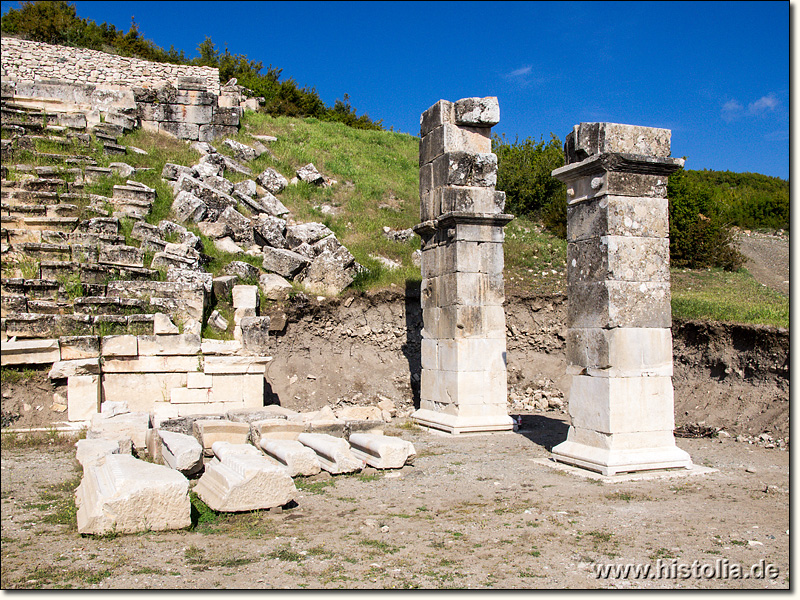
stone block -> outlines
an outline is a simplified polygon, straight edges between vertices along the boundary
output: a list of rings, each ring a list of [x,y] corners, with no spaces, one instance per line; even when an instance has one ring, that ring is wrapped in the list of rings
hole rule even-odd
[[[567,375],[588,375],[596,377],[638,377],[653,376],[672,377],[673,371],[671,330],[667,328],[617,328],[613,329],[593,328],[589,329],[573,328],[567,330],[566,341]]]
[[[500,117],[499,103],[497,97],[476,97],[460,99],[454,103],[454,115],[456,124],[477,127],[491,127],[499,123]]]
[[[573,127],[573,131],[568,135],[565,144],[567,151],[567,164],[584,160],[588,157],[605,153],[619,153],[641,155],[656,157],[669,157],[670,153],[671,130],[665,129],[610,123],[596,123],[581,123]]]
[[[143,267],[144,251],[140,249],[130,246],[104,245],[99,248],[98,261],[103,264]]]
[[[185,388],[187,375],[185,372],[161,372],[157,373],[147,372],[111,373],[104,371],[102,386],[105,400],[126,399],[131,410],[143,412],[151,412],[155,404],[170,402],[171,390]]]
[[[505,205],[505,193],[486,187],[466,187],[452,188],[446,187],[434,191],[434,206],[439,206],[442,214],[454,212],[494,213],[499,214],[503,212]]]
[[[96,358],[100,356],[100,338],[96,336],[61,336],[59,340],[62,361],[92,358]]]
[[[212,376],[212,386],[210,392],[211,402],[235,403],[239,404],[238,408],[258,408],[263,406],[264,396],[263,364],[261,365],[262,371],[256,374],[216,374]]]
[[[604,281],[595,283],[567,285],[568,311],[567,323],[569,327],[582,328],[605,328],[626,327],[669,328],[671,324],[670,283],[655,282]]]
[[[261,275],[259,279],[259,287],[267,299],[279,301],[287,299],[289,294],[293,289],[292,284],[282,277],[274,273],[267,273]]]
[[[91,358],[89,359],[84,359],[64,361],[56,361],[48,373],[48,378],[53,379],[61,379],[76,376],[100,374],[100,362],[99,358]]]
[[[268,418],[252,422],[252,432],[253,436],[256,440],[273,439],[277,439],[296,440],[301,432],[302,434],[307,428],[304,422],[296,420],[289,420],[276,415]]]
[[[177,334],[173,335],[143,335],[137,336],[138,351],[140,356],[172,356],[196,354],[200,352],[200,336],[195,334]]]
[[[161,451],[162,459],[166,465],[188,476],[198,472],[203,466],[203,448],[193,436],[159,429],[157,433],[162,442]]]
[[[172,122],[163,122],[159,122],[159,132],[163,133],[185,140],[198,140],[200,136],[200,125],[192,123]],[[209,125],[203,125],[204,128]]]
[[[423,137],[433,130],[445,124],[455,124],[454,106],[452,102],[445,100],[440,100],[421,114],[420,121],[420,137]]]
[[[242,342],[235,340],[216,340],[203,338],[201,344],[201,351],[203,355],[234,355],[239,353],[242,348]]]
[[[383,421],[382,411],[376,406],[346,406],[338,410],[336,416],[338,419],[346,421],[377,421],[382,423]]]
[[[475,154],[491,154],[491,137],[489,128],[482,129],[467,127],[460,127],[449,124],[443,124],[430,132],[421,139],[419,164],[421,166],[432,161],[443,154],[449,152],[465,152]]]
[[[187,388],[192,389],[210,389],[212,386],[213,377],[201,372],[189,372],[187,375]]]
[[[350,436],[349,441],[353,455],[362,460],[368,465],[378,469],[398,469],[408,464],[412,464],[416,456],[416,452],[412,443],[400,438],[366,433],[355,433]]]
[[[234,275],[215,277],[212,282],[213,291],[216,298],[222,300],[227,298],[232,292],[233,288],[238,280],[238,276]]]
[[[77,519],[77,529],[80,534],[128,533],[188,528],[191,524],[191,507],[188,494],[188,480],[178,472],[166,467],[145,462],[128,455],[109,455],[103,465],[86,468],[82,482],[76,491]]]
[[[115,336],[105,336],[101,338],[101,345],[102,355],[107,358],[124,357],[132,357],[138,355],[138,345],[137,336],[133,335],[119,335]]]
[[[629,197],[609,195],[598,199],[567,206],[567,241],[573,242],[605,235],[665,238],[669,236],[668,202],[667,198],[657,198]]]
[[[193,490],[213,510],[223,512],[238,512],[265,509],[281,506],[293,500],[297,492],[291,477],[283,468],[271,462],[254,447],[246,444],[238,445],[217,442],[214,446],[214,453],[218,456],[207,465],[204,473]]]
[[[279,462],[286,470],[290,477],[315,475],[321,471],[320,463],[316,453],[310,448],[296,440],[284,439],[277,439],[269,437],[264,437],[259,440],[259,445],[267,455]]]
[[[100,375],[76,375],[68,378],[68,420],[73,421],[84,421],[90,419],[99,412],[101,395],[100,380]]]
[[[175,334],[179,334],[180,332],[179,328],[173,323],[169,316],[162,313],[155,313],[153,320],[153,334],[156,335]]]
[[[208,207],[202,200],[190,192],[182,190],[177,193],[174,199],[172,206],[172,211],[178,221],[182,223],[187,221],[200,222],[206,216]]]
[[[205,358],[204,371],[207,374],[221,375],[219,374],[254,374],[263,375],[266,368],[266,364],[272,360],[272,357],[240,356],[209,356]]]
[[[60,360],[60,356],[59,343],[58,339],[33,339],[29,340],[24,340],[4,341],[0,348],[0,355],[2,358],[2,366],[13,365],[40,364],[46,364]]]
[[[433,190],[446,186],[495,187],[497,180],[497,171],[498,167],[497,156],[491,153],[478,153],[451,151],[440,155],[432,161],[432,186]]]
[[[294,277],[310,264],[311,260],[300,254],[286,249],[266,247],[263,248],[264,256],[262,263],[264,269],[290,279]]]
[[[242,343],[244,354],[261,355],[266,354],[269,350],[269,343],[270,317],[266,316],[258,317],[252,316],[242,318],[240,324],[242,331]]]
[[[350,450],[350,446],[346,440],[321,433],[301,433],[298,437],[298,441],[313,450],[317,455],[321,468],[333,474],[350,473],[362,470],[365,465],[364,461],[354,456]]]
[[[671,377],[608,377],[574,376],[572,380],[569,399],[569,410],[573,426],[603,433],[638,433],[652,431],[672,430],[674,426],[674,415],[673,392]]]
[[[91,426],[87,434],[88,439],[104,439],[121,440],[130,439],[135,450],[145,450],[147,440],[147,432],[150,427],[150,417],[148,412],[131,412],[109,416],[98,413],[91,416]]]
[[[246,308],[258,309],[258,286],[252,285],[235,285],[232,290],[233,303],[234,309]]]
[[[468,372],[476,371],[483,372],[505,372],[507,363],[506,350],[506,340],[498,338],[492,339],[476,339],[454,339],[450,340],[444,339],[438,341],[438,368],[443,371]]]
[[[670,282],[669,262],[669,238],[643,238],[628,236],[613,236],[609,235],[568,243],[567,252],[567,264],[571,266],[567,275],[569,284],[583,284],[610,280],[636,282]]]
[[[76,459],[85,470],[89,467],[101,465],[105,462],[106,457],[112,454],[120,454],[120,445],[117,440],[94,439],[81,439],[75,444],[76,448]]]
[[[232,444],[246,444],[250,433],[250,428],[249,424],[230,421],[226,420],[201,419],[193,421],[193,434],[200,442],[206,451],[211,450],[212,446],[215,442],[228,442]]]
[[[432,295],[434,305],[444,308],[450,306],[473,306],[477,307],[500,306],[504,303],[504,283],[502,275],[491,275],[484,273],[462,272],[450,272],[424,282],[423,296]]]
[[[439,370],[439,360],[438,339],[421,339],[421,368],[424,370]]]
[[[441,370],[437,372],[430,372],[422,371],[421,376],[421,399],[436,402],[446,401],[458,407],[458,414],[463,414],[467,406],[487,406],[500,407],[506,412],[507,386],[506,371],[495,372],[483,371],[459,372]]]
[[[187,388],[177,387],[170,390],[170,402],[173,404],[186,404],[190,403],[199,404],[205,404],[212,402],[210,389],[206,388]]]

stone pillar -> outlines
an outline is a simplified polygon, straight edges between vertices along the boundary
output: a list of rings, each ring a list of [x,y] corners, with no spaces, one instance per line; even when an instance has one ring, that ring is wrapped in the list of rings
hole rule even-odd
[[[496,97],[463,99],[454,103],[442,100],[423,113],[421,118],[420,175],[421,222],[414,230],[422,239],[422,268],[421,303],[423,312],[421,394],[420,408],[412,416],[417,423],[454,434],[511,430],[514,422],[507,413],[506,332],[504,308],[503,257],[504,226],[514,217],[503,213],[505,194],[494,190],[497,176],[497,156],[491,153],[491,126],[499,122],[499,106]]]
[[[673,398],[667,176],[683,165],[683,159],[670,158],[670,130],[606,123],[581,123],[566,137],[564,166],[551,173],[567,185],[567,286],[568,306],[567,329],[567,374],[572,376],[569,406],[572,421],[567,440],[553,448],[553,459],[610,475],[623,472],[692,466],[690,456],[675,445]]]

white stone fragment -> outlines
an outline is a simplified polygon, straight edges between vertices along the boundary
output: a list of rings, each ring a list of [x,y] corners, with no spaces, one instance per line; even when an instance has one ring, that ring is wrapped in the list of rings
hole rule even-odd
[[[253,446],[245,444],[228,444],[219,442],[214,445],[214,450],[217,457],[207,464],[204,473],[193,490],[212,510],[226,512],[238,512],[271,508],[284,505],[294,499],[297,491],[292,479],[283,468],[272,463]]]
[[[327,434],[311,433],[301,433],[298,437],[298,441],[313,450],[317,454],[321,467],[332,474],[349,473],[361,470],[365,465],[364,461],[354,456],[347,441]]]
[[[150,414],[145,412],[131,412],[110,417],[99,413],[91,416],[91,427],[87,435],[88,439],[109,439],[113,440],[130,439],[136,449],[146,449],[146,441],[147,431],[150,427]]]
[[[159,430],[158,434],[162,440],[161,455],[165,463],[170,467],[188,476],[197,472],[203,467],[203,448],[197,440],[192,436],[163,430]]]
[[[104,463],[107,456],[120,453],[120,445],[116,440],[96,439],[81,439],[75,444],[76,448],[76,459],[85,469],[92,466],[97,466]]]
[[[83,480],[76,491],[77,519],[77,531],[82,534],[127,533],[187,528],[191,525],[191,509],[188,493],[188,480],[178,472],[167,467],[145,462],[128,455],[113,454],[106,457],[104,464],[89,467],[85,470]]]
[[[172,321],[168,315],[161,313],[154,313],[153,329],[154,335],[171,334],[176,334],[180,333],[179,328]]]
[[[349,440],[352,454],[369,465],[379,469],[398,469],[407,464],[411,464],[416,456],[416,452],[412,443],[400,438],[366,433],[355,433],[350,435]]]
[[[259,444],[265,453],[284,465],[291,477],[315,475],[321,471],[321,466],[315,451],[296,440],[278,439],[267,437],[262,437]]]
[[[246,444],[250,431],[250,425],[247,423],[242,423],[218,419],[206,419],[193,422],[193,432],[201,441],[202,445],[205,450],[211,450],[214,443],[223,441],[235,444]]]

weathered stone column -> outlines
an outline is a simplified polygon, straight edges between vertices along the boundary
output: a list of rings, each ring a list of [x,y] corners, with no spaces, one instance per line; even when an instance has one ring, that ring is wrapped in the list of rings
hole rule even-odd
[[[497,156],[491,153],[491,126],[499,122],[499,107],[496,97],[463,99],[453,103],[441,99],[421,116],[420,177],[421,223],[414,229],[422,239],[422,270],[421,303],[423,311],[421,394],[421,407],[411,416],[419,424],[453,433],[511,430],[514,422],[507,413],[506,334],[504,307],[503,258],[504,226],[514,217],[503,213],[505,194],[494,190],[497,176]]]
[[[670,130],[605,123],[580,123],[567,137],[565,145],[565,165],[551,174],[567,184],[567,294],[568,298],[567,337],[567,374],[572,376],[569,407],[572,422],[566,441],[552,448],[555,460],[611,475],[621,472],[682,467],[691,468],[690,456],[675,445],[673,403],[667,176],[683,165],[683,159],[670,158]]]

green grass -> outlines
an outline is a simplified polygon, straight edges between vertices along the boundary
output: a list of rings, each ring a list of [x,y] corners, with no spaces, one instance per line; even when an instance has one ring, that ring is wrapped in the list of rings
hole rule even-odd
[[[745,268],[735,272],[727,272],[719,269],[705,270],[676,269],[672,271],[672,312],[674,318],[689,319],[704,319],[742,323],[771,325],[789,328],[789,298],[758,283]]]

